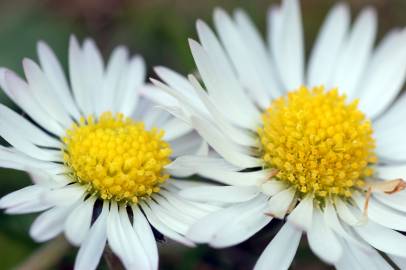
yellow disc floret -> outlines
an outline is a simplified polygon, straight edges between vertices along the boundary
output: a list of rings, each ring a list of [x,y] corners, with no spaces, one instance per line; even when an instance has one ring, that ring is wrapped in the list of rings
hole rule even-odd
[[[108,112],[102,114],[97,120],[92,117],[82,118],[78,124],[74,124],[71,128],[67,130],[66,135],[63,139],[65,146],[63,150],[65,164],[71,169],[71,174],[76,181],[87,186],[89,192],[104,200],[114,200],[125,203],[129,202],[136,203],[141,198],[149,196],[154,192],[159,192],[159,186],[170,176],[164,173],[164,166],[169,164],[171,151],[169,144],[162,140],[163,132],[157,129],[145,130],[143,123],[136,122],[129,118],[125,118],[122,114],[114,114]]]
[[[366,119],[365,115],[357,109],[358,100],[346,104],[346,96],[341,96],[336,89],[325,91],[323,87],[316,87],[312,89],[301,88],[273,101],[271,105],[262,115],[263,126],[258,129],[261,154],[264,162],[264,166],[276,169],[276,179],[286,182],[296,188],[302,196],[311,193],[320,198],[331,196],[351,197],[353,189],[361,187],[365,184],[364,179],[372,175],[373,171],[371,164],[376,163],[377,159],[374,153],[375,143],[372,136],[373,132],[370,121]]]

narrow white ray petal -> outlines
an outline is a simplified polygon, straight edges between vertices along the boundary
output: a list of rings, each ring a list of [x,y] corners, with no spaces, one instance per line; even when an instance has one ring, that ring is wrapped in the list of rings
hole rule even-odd
[[[214,99],[218,94],[221,100],[228,91],[222,91],[228,89],[233,89],[233,94],[227,96],[234,100],[236,104],[244,104],[243,108],[248,108],[254,113],[258,113],[251,100],[249,100],[249,94],[244,92],[243,86],[237,77],[240,75],[234,71],[233,62],[235,65],[235,60],[230,61],[223,47],[211,29],[207,25],[207,24],[200,20],[197,20],[196,26],[198,33],[199,39],[203,47],[206,51],[211,60],[216,63],[217,71],[221,71],[222,83],[224,89],[215,89],[214,88],[215,92],[210,92],[210,95],[214,94]],[[231,54],[227,47],[227,53]]]
[[[320,257],[324,261],[331,264],[337,263],[340,259],[343,253],[343,250],[337,237],[333,231],[326,225],[322,214],[320,210],[316,208],[313,213],[313,219],[311,229],[307,232],[307,236],[309,243],[310,247],[314,253]]]
[[[203,138],[221,155],[228,161],[236,166],[240,166],[245,168],[256,167],[260,166],[261,163],[258,159],[243,153],[242,152],[243,147],[240,147],[234,143],[228,140],[223,136],[222,132],[215,127],[210,123],[202,118],[192,117],[192,124]]]
[[[310,57],[308,66],[307,85],[311,87],[316,86],[323,85],[328,88],[330,87],[327,83],[331,75],[338,57],[339,52],[348,30],[350,22],[350,12],[348,6],[342,3],[338,3],[332,8],[327,16],[319,33]]]
[[[368,247],[361,249],[345,241],[341,241],[343,248],[344,254],[339,262],[334,265],[338,270],[357,269],[384,270],[392,270],[393,268],[377,251],[370,247]]]
[[[45,129],[57,135],[62,136],[65,131],[60,125],[45,112],[32,95],[30,91],[27,83],[23,81],[20,77],[13,72],[8,70],[3,71],[0,75],[5,78],[3,79],[6,84],[2,86],[7,95],[36,122],[40,125]]]
[[[295,0],[284,0],[277,18],[278,22],[275,27],[279,28],[276,32],[274,37],[278,39],[275,43],[274,54],[276,65],[286,90],[293,90],[304,84],[304,39],[303,35],[301,11],[300,10],[299,1]]]
[[[289,187],[282,181],[280,181],[272,179],[263,183],[260,187],[262,192],[270,196],[273,196],[282,191],[287,189]]]
[[[74,245],[79,246],[84,240],[89,232],[91,226],[91,222],[93,213],[93,209],[96,199],[95,197],[91,197],[85,201],[81,202],[68,216],[65,222],[64,227],[65,234],[68,240]]]
[[[162,125],[160,128],[162,128],[165,132],[163,139],[170,141],[174,139],[178,138],[184,135],[192,130],[192,127],[186,123],[177,118],[173,117],[172,118]]]
[[[345,229],[344,226],[346,225],[341,224],[341,223],[338,217],[335,209],[331,202],[327,202],[323,212],[324,218],[325,223],[338,235],[348,241],[352,243],[350,244],[356,245],[365,250],[368,249],[368,245],[366,245],[362,239],[359,239],[350,232]]]
[[[35,200],[39,200],[41,194],[47,191],[48,189],[38,185],[32,185],[23,188],[19,190],[15,191],[4,196],[0,199],[0,208],[4,208],[3,209],[17,206],[21,204]]]
[[[311,226],[312,226],[313,212],[314,205],[313,204],[313,199],[311,195],[307,195],[306,197],[302,199],[298,205],[295,208],[289,215],[287,219],[290,222],[297,226],[298,226],[298,228],[306,231],[310,230]]]
[[[163,189],[160,191],[160,195],[161,195],[168,201],[168,205],[177,209],[177,211],[180,211],[185,213],[191,217],[197,219],[201,218],[207,214],[208,212],[206,209],[198,207],[191,202],[187,200],[185,200],[177,194],[179,193],[177,192],[173,192]]]
[[[81,270],[95,270],[103,253],[107,239],[107,233],[108,207],[108,203],[104,202],[103,206],[102,211],[95,222],[91,227],[89,232],[82,243],[78,253],[75,260],[74,269]]]
[[[128,50],[124,47],[120,46],[115,48],[111,54],[110,58],[108,62],[100,91],[100,96],[99,94],[100,101],[95,111],[99,114],[112,108],[114,104],[114,99],[116,92],[116,90],[119,85],[120,78],[124,68],[127,68],[128,64],[128,59],[129,55]]]
[[[195,132],[193,132],[174,140],[170,141],[169,141],[172,151],[171,157],[176,157],[196,153],[197,149],[201,146],[202,140],[202,138]]]
[[[406,237],[400,233],[388,228],[386,228],[371,221],[367,221],[369,222],[363,226],[356,226],[352,228],[366,241],[372,246],[377,249],[384,252],[390,253],[390,254],[402,257],[406,257]]]
[[[241,127],[248,128],[254,130],[256,122],[254,121],[259,118],[258,116],[258,112],[252,104],[247,104],[248,98],[243,99],[243,97],[237,100],[231,96],[235,96],[229,92],[226,85],[224,85],[221,71],[216,66],[215,62],[210,57],[202,46],[194,40],[189,40],[189,44],[197,67],[209,94],[212,102],[219,108],[225,108],[221,111],[227,118],[231,122]]]
[[[27,58],[23,60],[23,64],[24,72],[28,82],[29,88],[33,96],[43,109],[47,112],[49,116],[57,121],[66,128],[72,124],[72,120],[69,115],[68,111],[63,107],[63,102],[52,90],[48,80],[45,75],[41,70],[39,66],[33,61]]]
[[[246,146],[251,146],[256,145],[255,139],[247,130],[235,127],[226,119],[224,114],[218,108],[222,108],[210,101],[210,97],[207,93],[202,87],[198,81],[192,74],[188,76],[190,82],[194,87],[194,89],[200,99],[204,104],[207,108],[209,112],[215,120],[216,125],[228,136],[234,141],[239,144]]]
[[[55,207],[43,213],[37,217],[31,226],[30,231],[30,235],[35,241],[42,242],[49,240],[63,232],[64,227],[64,223],[67,217],[67,214],[72,210],[72,205],[68,205],[70,206]]]
[[[259,231],[269,223],[273,219],[265,214],[265,210],[267,206],[265,201],[252,206],[251,209],[247,209],[247,211],[241,213],[240,215],[229,221],[229,223],[220,230],[218,232],[210,242],[210,246],[217,248],[221,248],[233,246],[246,240]]]
[[[406,231],[406,218],[405,214],[398,211],[390,208],[380,203],[373,197],[368,201],[368,218],[381,225],[393,229],[402,231]],[[363,210],[364,208],[366,198],[362,196],[355,196],[354,199],[360,209]]]
[[[234,14],[237,27],[238,27],[244,39],[243,39],[249,49],[248,51],[251,55],[254,65],[255,66],[263,86],[266,90],[270,97],[276,98],[283,94],[284,92],[277,80],[276,76],[275,68],[272,64],[270,55],[262,38],[251,19],[249,17],[243,10],[239,9]],[[270,100],[258,101],[256,102],[260,105],[263,105],[262,109],[265,109],[269,104]]]
[[[187,216],[182,213],[178,213],[172,208],[165,205],[165,201],[159,200],[156,201],[151,200],[148,201],[148,205],[159,220],[175,231],[183,235],[187,233],[188,227],[195,221],[191,217]]]
[[[30,122],[21,116],[4,105],[0,104],[0,121],[7,123],[7,125],[12,126],[15,132],[22,134],[30,134],[27,137],[31,142],[37,145],[51,147],[60,148],[62,143],[51,136],[47,134]]]
[[[302,233],[301,230],[299,230],[293,225],[287,222],[281,229],[274,238],[268,245],[259,258],[255,265],[254,270],[263,270],[274,269],[287,270],[290,266],[292,262],[298,247]]]
[[[137,205],[132,206],[133,214],[133,227],[140,240],[140,243],[144,250],[151,266],[151,269],[158,269],[158,262],[159,258],[157,246],[155,238],[151,228],[148,222]]]
[[[375,118],[379,115],[391,104],[398,94],[404,84],[406,75],[406,53],[404,49],[406,42],[406,31],[399,31],[396,33],[389,33],[380,44],[374,53],[369,63],[362,82],[362,91],[359,96],[360,100],[359,108],[367,114],[371,119]]]
[[[333,87],[338,87],[341,92],[346,94],[351,99],[355,96],[358,84],[366,66],[373,47],[377,29],[377,20],[375,11],[371,8],[365,8],[358,17],[355,22],[351,32],[340,53],[337,64],[329,84]]]
[[[41,196],[41,200],[45,201],[43,202],[51,203],[57,206],[64,206],[69,205],[78,200],[82,197],[86,190],[82,185],[76,184],[72,184],[74,185],[70,185],[55,189],[49,191],[45,193]]]
[[[209,201],[214,202],[233,203],[240,202],[244,202],[252,199],[257,196],[259,192],[258,188],[254,186],[252,187],[228,186],[202,186],[200,187],[196,187],[183,190],[180,193],[181,196],[187,199],[204,202]]]
[[[71,85],[75,100],[81,112],[87,115],[92,113],[91,105],[92,105],[87,95],[88,91],[85,87],[85,82],[83,77],[84,61],[84,56],[76,37],[72,36],[70,38],[68,58],[69,76]]]
[[[29,134],[16,133],[12,126],[8,126],[6,122],[0,122],[0,134],[4,139],[18,150],[31,157],[37,159],[47,161],[61,161],[61,155],[59,151],[50,150],[37,147],[37,146],[30,142],[28,138]]]
[[[264,87],[261,81],[261,79],[256,69],[255,62],[250,54],[250,49],[246,44],[243,36],[229,16],[224,10],[217,8],[214,12],[214,21],[215,27],[224,46],[244,87],[245,87],[250,91],[250,95],[255,97],[254,100],[259,103],[261,107],[266,107],[269,103],[270,95]],[[211,60],[215,62],[215,59]],[[239,115],[241,115],[240,111]]]
[[[373,122],[374,132],[377,144],[376,148],[376,152],[381,161],[382,160],[387,161],[388,164],[393,163],[406,162],[406,144],[403,143],[404,140],[403,135],[406,131],[406,126],[401,124],[403,120],[406,115],[406,106],[404,105],[406,101],[406,94],[402,94],[392,106],[383,115]]]
[[[103,60],[102,56],[95,43],[92,39],[86,38],[83,43],[82,50],[82,60],[81,67],[82,71],[81,75],[83,88],[85,91],[84,96],[87,101],[89,105],[89,109],[88,114],[90,113],[94,114],[96,112],[96,108],[100,103],[100,91],[103,86],[104,66]]]
[[[289,188],[289,189],[284,190],[271,197],[269,201],[268,202],[268,207],[267,212],[275,217],[282,219],[286,214],[294,199],[295,193],[294,189],[293,188]]]
[[[337,200],[336,205],[337,212],[339,216],[343,221],[351,226],[356,226],[362,224],[362,222],[361,217],[355,215],[349,208],[351,206],[347,206],[346,203],[341,200]]]
[[[238,218],[241,214],[251,210],[260,206],[263,207],[266,202],[266,196],[260,195],[255,198],[247,202],[233,204],[230,206],[214,212],[209,214],[198,221],[190,227],[187,233],[188,238],[192,240],[197,243],[210,243],[220,233],[222,229],[228,225],[230,221]],[[245,240],[244,235],[240,235],[240,241],[234,238],[233,242],[235,243],[240,242]],[[264,215],[263,211],[258,210],[258,215]]]
[[[115,111],[121,112],[125,115],[131,115],[135,110],[139,97],[140,89],[144,82],[146,74],[146,64],[141,56],[136,56],[131,58],[128,65],[127,70],[123,72],[122,76],[120,79],[120,84],[119,91],[116,95],[115,100]]]
[[[148,258],[148,251],[144,249],[141,243],[138,235],[134,229],[130,221],[127,211],[126,206],[120,206],[119,215],[120,223],[122,231],[122,235],[123,239],[121,240],[124,248],[124,253],[122,253],[122,261],[126,269],[137,269],[154,270]]]
[[[141,203],[141,207],[145,214],[150,224],[161,233],[167,237],[179,242],[187,246],[194,246],[194,243],[183,236],[167,225],[158,218],[157,214],[153,212],[149,206],[145,203]]]
[[[37,46],[37,51],[39,59],[41,66],[51,85],[54,92],[55,90],[55,95],[61,96],[62,104],[69,113],[76,119],[80,119],[80,114],[71,94],[64,72],[61,65],[58,60],[51,48],[44,42],[40,41]]]
[[[401,191],[403,192],[398,192],[394,194],[389,194],[378,192],[374,193],[373,196],[375,199],[391,208],[395,209],[402,212],[406,212],[406,203],[405,205],[406,199],[406,191]]]

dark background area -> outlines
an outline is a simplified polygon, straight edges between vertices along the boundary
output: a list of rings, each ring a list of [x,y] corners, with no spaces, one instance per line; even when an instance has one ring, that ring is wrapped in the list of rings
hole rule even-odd
[[[95,39],[103,54],[107,57],[114,46],[122,44],[128,46],[133,54],[141,54],[146,59],[150,76],[153,65],[164,65],[185,73],[193,72],[194,66],[187,42],[188,37],[196,38],[195,21],[200,18],[211,24],[213,7],[219,6],[231,11],[238,7],[244,8],[251,16],[262,33],[265,33],[266,11],[270,5],[280,1],[264,0],[216,1],[211,0],[199,1],[182,0],[174,1],[142,0],[61,0],[48,1],[20,0],[10,1],[0,0],[0,66],[5,66],[21,73],[21,61],[25,56],[36,60],[36,42],[43,39],[53,48],[60,59],[66,65],[69,34],[73,33],[81,39],[88,36]],[[278,222],[272,222],[263,232],[246,242],[235,247],[216,251],[205,246],[194,249],[187,249],[179,245],[169,242],[160,245],[161,269],[175,269],[179,270],[194,269],[204,270],[225,269],[251,269],[256,260],[279,226]],[[11,216],[0,213],[0,270],[13,268],[22,263],[33,251],[37,250],[40,246],[32,241],[28,235],[28,229],[35,215]],[[392,28],[406,25],[406,0],[351,0],[350,4],[353,16],[364,6],[371,5],[378,9],[379,23],[379,37]],[[307,53],[309,51],[319,28],[328,10],[336,1],[328,0],[303,0],[302,5]],[[30,183],[29,178],[23,173],[10,170],[0,169],[0,197]],[[307,247],[305,240],[302,244],[291,268],[303,270],[309,269],[330,269],[314,256]],[[76,251],[73,247],[53,269],[72,269]],[[13,106],[1,93],[0,98],[3,103]],[[107,269],[103,261],[99,269]]]

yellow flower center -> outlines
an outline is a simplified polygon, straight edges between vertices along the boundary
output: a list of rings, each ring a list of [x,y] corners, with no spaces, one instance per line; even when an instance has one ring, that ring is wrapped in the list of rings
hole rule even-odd
[[[171,151],[168,143],[162,140],[163,131],[155,129],[145,130],[143,123],[135,122],[131,118],[126,118],[121,114],[114,115],[109,112],[105,112],[96,120],[91,116],[81,119],[79,124],[75,124],[66,131],[66,135],[63,139],[65,146],[63,150],[63,157],[66,164],[71,170],[72,177],[81,184],[87,186],[89,192],[104,200],[114,200],[126,203],[137,203],[140,198],[147,197],[160,190],[159,186],[170,176],[164,173],[164,167],[171,162],[169,158]]]
[[[265,167],[274,168],[276,172],[275,178],[285,182],[296,188],[301,196],[311,193],[320,199],[331,196],[351,197],[353,190],[361,187],[365,184],[364,179],[373,174],[373,170],[370,166],[378,161],[374,152],[375,145],[371,123],[362,112],[357,109],[358,100],[347,104],[345,96],[339,95],[336,88],[326,92],[323,87],[316,87],[312,89],[301,88],[273,101],[271,105],[262,115],[263,126],[258,129],[258,133],[260,141],[260,148]]]

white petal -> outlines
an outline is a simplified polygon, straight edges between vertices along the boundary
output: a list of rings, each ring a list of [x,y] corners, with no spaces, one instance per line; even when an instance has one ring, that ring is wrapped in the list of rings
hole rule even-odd
[[[247,51],[251,54],[251,58],[257,71],[262,83],[262,87],[264,87],[269,95],[274,98],[278,97],[285,92],[284,91],[279,84],[275,75],[276,75],[275,68],[270,61],[271,57],[268,51],[262,38],[252,21],[246,13],[243,10],[239,9],[235,12],[235,19],[237,26],[240,30],[242,35],[244,38],[243,40],[246,44],[249,49]],[[266,106],[261,108],[264,109],[269,105],[270,100],[257,100],[258,105],[264,105]]]
[[[177,118],[173,117],[165,123],[161,126],[160,126],[165,132],[163,139],[169,141],[180,137],[186,134],[192,130],[192,127],[186,123]]]
[[[308,66],[307,85],[311,87],[316,86],[323,85],[328,88],[331,87],[326,84],[331,76],[335,64],[337,60],[339,51],[346,36],[350,21],[350,14],[348,6],[342,3],[338,3],[332,8],[327,16],[319,33],[311,54]]]
[[[145,214],[150,224],[161,233],[166,236],[187,246],[194,246],[193,242],[192,242],[177,232],[172,228],[169,227],[163,222],[159,219],[156,213],[154,213],[148,205],[142,202],[141,207]]]
[[[94,270],[97,266],[102,255],[104,250],[107,238],[107,232],[108,208],[108,203],[104,202],[102,211],[93,225],[92,225],[90,230],[83,242],[76,257],[74,269],[79,270]]]
[[[245,96],[241,96],[238,100],[233,100],[239,95],[230,95],[226,83],[222,77],[222,73],[216,66],[215,62],[210,57],[203,47],[195,41],[189,39],[189,44],[195,61],[201,76],[209,94],[212,102],[219,108],[223,108],[222,112],[227,118],[231,122],[241,127],[248,128],[254,130],[256,124],[255,120],[259,118],[259,113],[249,101],[249,99]],[[233,98],[229,96],[235,96]]]
[[[4,78],[2,79],[6,85],[2,85],[2,86],[8,96],[20,107],[35,121],[45,129],[57,135],[61,136],[66,132],[54,119],[50,118],[49,114],[45,112],[35,99],[29,89],[28,85],[18,76],[13,72],[6,70],[5,72],[4,69],[0,76]]]
[[[369,249],[369,246],[365,244],[362,240],[353,235],[353,234],[350,230],[346,230],[345,227],[347,225],[341,223],[339,219],[332,203],[328,202],[327,202],[326,206],[323,211],[325,223],[338,235],[348,241],[351,242],[351,245],[356,245],[361,248],[365,250]]]
[[[362,222],[361,217],[355,216],[355,214],[348,208],[351,207],[341,200],[337,200],[336,205],[337,212],[339,216],[343,221],[351,226],[357,226],[361,224],[362,224]]]
[[[115,107],[118,112],[122,112],[124,115],[131,115],[135,110],[138,101],[140,89],[144,82],[146,73],[146,66],[144,61],[141,56],[136,56],[131,59],[126,69],[123,73],[120,82],[119,93],[116,94],[115,101]]]
[[[333,231],[325,224],[322,213],[318,209],[314,209],[313,218],[311,229],[307,233],[307,237],[311,248],[313,252],[317,255],[324,261],[328,263],[333,264],[339,261],[341,257],[343,252],[342,247]]]
[[[48,190],[47,189],[41,186],[37,185],[32,185],[23,188],[19,190],[13,192],[6,195],[0,199],[0,208],[4,208],[3,209],[17,206],[24,203],[36,200],[39,200],[41,194]]]
[[[74,102],[62,67],[51,48],[43,41],[38,42],[37,51],[41,66],[50,83],[55,94],[61,97],[62,103],[66,110],[76,119],[80,119],[80,114]]]
[[[115,48],[111,54],[106,70],[106,73],[104,77],[101,92],[101,97],[100,103],[97,109],[99,113],[109,109],[109,108],[113,108],[114,103],[114,99],[116,92],[116,90],[119,85],[121,73],[123,72],[123,69],[127,67],[128,63],[128,50],[124,47],[119,47]]]
[[[385,39],[380,44],[369,61],[368,67],[362,82],[362,87],[363,91],[360,94],[360,101],[359,108],[367,114],[370,118],[374,118],[380,114],[391,104],[398,94],[404,84],[406,75],[406,54],[404,48],[406,44],[406,31],[402,31],[398,33],[389,33]]]
[[[312,226],[313,212],[314,205],[313,204],[313,199],[311,195],[307,195],[306,197],[302,199],[298,205],[295,208],[289,215],[287,219],[290,222],[297,226],[298,226],[298,228],[306,231],[310,230],[311,226]]]
[[[351,99],[355,96],[358,84],[366,66],[373,47],[375,37],[377,29],[376,14],[374,10],[370,8],[365,8],[358,17],[354,24],[353,28],[339,55],[338,61],[331,81],[329,85],[333,87],[338,87],[341,92],[346,94]]]
[[[368,223],[363,226],[353,227],[356,232],[366,241],[372,246],[377,249],[397,256],[406,257],[406,237],[402,234],[372,222],[373,221],[368,221]]]
[[[400,162],[399,161],[404,163],[406,160],[406,144],[404,144],[404,136],[402,135],[406,133],[406,126],[401,124],[406,116],[406,108],[405,104],[406,100],[406,94],[402,94],[399,98],[382,117],[380,117],[373,123],[375,138],[376,136],[376,152],[380,159],[380,160],[389,161],[388,163],[392,163],[392,161]]]
[[[64,223],[66,219],[67,215],[71,210],[73,206],[65,206],[63,207],[55,207],[39,215],[33,223],[30,229],[30,235],[35,241],[42,242],[46,241],[54,237],[63,232],[64,227]]]
[[[45,193],[41,196],[41,198],[44,202],[51,203],[57,206],[64,206],[69,205],[76,201],[80,199],[86,191],[86,190],[82,185],[76,184],[72,184],[74,185],[70,185],[55,189],[49,191]]]
[[[150,261],[151,269],[158,269],[158,259],[159,259],[157,246],[155,238],[151,228],[148,222],[141,211],[138,206],[132,206],[133,214],[133,227],[140,240],[140,243],[144,250],[147,255],[147,259]]]
[[[179,193],[183,197],[192,200],[204,202],[210,201],[211,202],[222,202],[227,203],[244,202],[252,199],[257,196],[259,191],[257,187],[250,187],[228,186],[203,186],[199,187],[196,187],[183,190]]]
[[[282,219],[286,214],[294,199],[295,193],[294,188],[290,188],[283,191],[282,191],[271,197],[268,203],[269,206],[267,212],[275,217]]]
[[[269,103],[270,95],[264,87],[261,81],[261,79],[256,69],[254,58],[250,54],[250,48],[246,44],[244,40],[245,37],[239,32],[237,27],[226,12],[224,10],[217,8],[214,12],[214,23],[220,38],[241,81],[243,86],[250,91],[250,95],[255,97],[255,101],[260,103],[262,107],[266,107]],[[243,115],[241,110],[238,115]],[[247,117],[243,118],[248,121]],[[216,59],[212,59],[212,61],[216,61]],[[240,105],[247,104],[245,102]],[[249,110],[250,114],[253,110]],[[217,74],[220,75],[221,71]]]
[[[273,196],[280,192],[284,190],[288,187],[284,182],[272,179],[271,180],[265,181],[261,186],[261,191],[265,194],[271,196]]]
[[[282,4],[278,27],[280,27],[277,32],[277,40],[275,44],[276,48],[274,49],[275,55],[276,65],[286,90],[293,90],[304,84],[304,42],[302,26],[302,20],[299,1],[295,0],[285,0]]]
[[[29,134],[17,133],[15,129],[11,126],[7,125],[7,122],[2,121],[4,122],[0,122],[0,134],[4,139],[18,150],[31,157],[37,159],[47,161],[61,161],[62,157],[59,151],[50,150],[38,147],[30,142],[28,138]]]
[[[214,212],[209,214],[198,221],[190,227],[187,233],[188,238],[192,240],[197,243],[210,243],[219,233],[223,228],[227,226],[230,221],[238,218],[241,214],[246,212],[253,208],[258,208],[259,206],[263,206],[266,202],[266,196],[260,195],[255,198],[247,202],[233,204],[230,206]],[[242,234],[239,242],[246,240]],[[258,215],[264,215],[263,211],[258,210]]]
[[[87,115],[92,114],[92,102],[89,97],[88,92],[89,89],[86,89],[85,81],[83,77],[84,65],[84,55],[75,36],[71,36],[70,39],[68,61],[69,59],[69,74],[72,90],[77,104],[81,112]]]
[[[380,203],[373,197],[369,200],[368,207],[368,218],[379,224],[389,228],[402,231],[406,231],[406,215],[394,209],[392,209]],[[360,209],[363,210],[365,203],[366,198],[362,196],[353,197],[354,199]]]
[[[195,132],[193,132],[179,138],[171,141],[169,142],[171,147],[172,151],[171,157],[175,157],[194,154],[201,145],[202,141],[202,138]]]
[[[47,78],[40,68],[36,63],[29,59],[24,59],[23,62],[24,72],[27,79],[30,90],[33,96],[43,109],[47,112],[49,116],[57,121],[66,128],[71,126],[72,121],[69,115],[68,111],[66,111],[63,105],[63,101],[53,92]]]
[[[47,134],[27,120],[21,116],[4,105],[0,104],[0,121],[5,122],[6,124],[14,129],[16,133],[23,134],[30,134],[27,137],[31,142],[37,145],[44,146],[59,148],[61,147],[61,142],[57,140],[53,137]]]
[[[405,257],[401,257],[390,255],[389,254],[390,259],[400,268],[398,269],[406,269],[406,259]]]
[[[268,245],[259,258],[255,265],[254,270],[265,270],[272,269],[287,270],[292,262],[298,247],[300,240],[302,232],[293,225],[287,222],[281,229],[274,238]]]
[[[236,166],[240,166],[245,168],[256,167],[260,166],[261,163],[258,159],[241,152],[244,148],[240,147],[224,137],[221,131],[219,130],[206,120],[196,117],[192,117],[192,124],[202,137],[222,156],[228,161]]]
[[[89,232],[93,213],[93,209],[95,201],[95,197],[91,197],[85,201],[81,202],[69,215],[66,220],[64,227],[65,234],[68,240],[73,244],[79,246],[85,238]]]
[[[256,205],[251,206],[251,208],[241,213],[236,218],[230,219],[226,226],[223,226],[209,243],[211,247],[220,248],[229,247],[237,244],[248,239],[253,235],[258,232],[269,223],[273,218],[265,215],[265,211],[267,206],[265,202],[263,202]]]
[[[406,212],[406,203],[405,205],[406,199],[406,191],[401,191],[403,192],[398,192],[393,194],[389,194],[377,192],[373,194],[373,197],[380,202],[390,207],[399,211]]]

